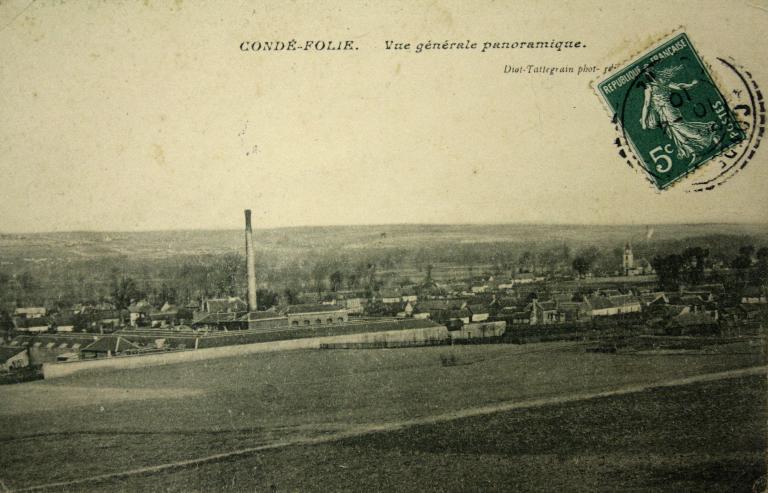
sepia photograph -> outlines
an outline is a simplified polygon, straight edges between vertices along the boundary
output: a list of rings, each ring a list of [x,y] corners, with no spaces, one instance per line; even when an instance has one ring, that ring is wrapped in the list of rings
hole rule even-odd
[[[768,149],[762,144],[766,123],[768,0],[402,1],[0,0],[0,492],[551,492],[768,492]]]

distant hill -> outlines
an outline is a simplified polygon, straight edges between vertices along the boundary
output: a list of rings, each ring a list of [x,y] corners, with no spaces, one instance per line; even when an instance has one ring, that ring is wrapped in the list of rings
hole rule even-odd
[[[586,245],[593,245],[606,248],[620,246],[629,241],[634,244],[671,242],[697,237],[749,237],[758,243],[768,241],[768,224],[727,224],[587,226],[583,225],[547,225],[503,224],[499,225],[408,225],[301,227],[258,230],[254,232],[257,248],[266,253],[302,254],[301,252],[330,250],[341,251],[400,248],[409,249],[434,247],[448,244],[461,245],[485,243],[541,244],[558,242],[566,243],[575,248]],[[190,230],[186,231],[118,232],[68,232],[0,235],[0,259],[7,261],[20,258],[28,261],[69,260],[108,257],[129,257],[133,259],[156,259],[188,255],[219,255],[229,253],[242,253],[244,247],[243,232],[238,230]]]
[[[768,225],[714,224],[635,226],[514,225],[404,225],[309,227],[256,230],[257,283],[274,290],[315,291],[327,289],[331,274],[336,272],[348,288],[359,288],[371,280],[387,288],[422,280],[429,268],[432,278],[452,283],[488,272],[500,274],[523,270],[548,268],[569,273],[574,256],[597,249],[594,272],[611,273],[620,268],[623,245],[630,241],[636,258],[649,260],[658,255],[678,253],[691,246],[706,248],[711,259],[730,264],[741,246],[768,247]],[[244,236],[238,229],[198,231],[108,232],[65,232],[0,236],[0,306],[12,307],[22,304],[66,304],[86,300],[109,299],[118,278],[131,277],[141,293],[157,298],[173,291],[184,302],[219,293],[245,293]]]

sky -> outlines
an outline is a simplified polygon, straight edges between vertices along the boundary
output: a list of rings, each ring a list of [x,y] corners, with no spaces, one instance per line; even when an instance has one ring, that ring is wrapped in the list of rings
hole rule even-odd
[[[573,76],[517,76],[504,73],[504,66],[535,65],[604,66],[627,60],[682,24],[705,61],[727,56],[749,69],[755,80],[768,88],[768,57],[760,42],[768,26],[766,2],[649,2],[633,7],[630,3],[580,2],[565,8],[556,2],[326,2],[322,6],[301,2],[95,2],[0,2],[0,168],[3,192],[0,201],[0,232],[240,228],[243,208],[254,209],[254,226],[268,228],[307,225],[415,223],[529,223],[634,224],[725,222],[765,222],[768,211],[768,149],[760,148],[746,168],[717,189],[695,194],[682,185],[660,193],[618,157],[613,141],[617,131],[591,85],[601,74]],[[414,52],[385,50],[385,41],[554,39],[581,40],[587,47],[568,51]],[[357,51],[242,53],[243,40],[308,40],[353,40]]]

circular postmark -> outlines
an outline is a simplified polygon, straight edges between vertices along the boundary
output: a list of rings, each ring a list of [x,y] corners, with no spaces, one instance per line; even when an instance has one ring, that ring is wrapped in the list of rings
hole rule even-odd
[[[724,91],[722,95],[745,136],[741,141],[714,156],[705,164],[689,172],[679,185],[689,192],[698,192],[711,190],[723,184],[747,166],[754,156],[759,146],[765,130],[765,104],[761,90],[750,72],[730,58],[718,58],[715,67],[710,67],[718,76],[719,85]],[[631,168],[641,170],[653,185],[658,177],[658,171],[646,165],[640,160],[630,144],[627,136],[625,123],[628,116],[624,108],[614,116],[614,124],[617,135],[614,141],[618,154]],[[673,95],[671,102],[683,112],[687,112],[694,118],[707,110],[719,110],[711,105],[707,108],[690,95],[692,91],[685,90]],[[655,77],[652,68],[637,75],[633,83],[641,87],[646,79]],[[729,129],[723,126],[718,128],[711,149],[727,137]],[[709,84],[715,89],[712,83],[702,78],[701,85]]]

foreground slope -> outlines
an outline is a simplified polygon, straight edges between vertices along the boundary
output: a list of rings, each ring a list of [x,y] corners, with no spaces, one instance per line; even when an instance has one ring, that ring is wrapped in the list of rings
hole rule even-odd
[[[0,479],[9,487],[22,487],[80,478],[191,459],[290,440],[328,436],[355,427],[423,418],[480,406],[601,391],[766,364],[761,346],[748,353],[665,355],[643,356],[587,353],[577,344],[502,345],[388,350],[332,351],[301,351],[260,355],[136,370],[86,373],[60,379],[0,388]],[[670,404],[658,403],[660,420],[667,414],[666,408],[682,411],[670,418],[674,426],[686,414],[684,403],[674,401]],[[455,463],[458,472],[487,459],[479,450],[470,448],[465,452],[467,464]],[[301,465],[309,482],[323,462],[309,456]],[[420,448],[405,441],[396,453],[403,455]],[[211,484],[203,489],[223,487],[212,472]],[[444,366],[446,355],[454,355],[455,365]],[[99,490],[104,486],[94,482],[83,487]],[[759,406],[746,411],[749,416],[758,416]],[[462,440],[471,447],[474,433]],[[381,453],[375,448],[371,461]],[[497,433],[492,425],[486,433]],[[600,419],[614,419],[604,413]]]

